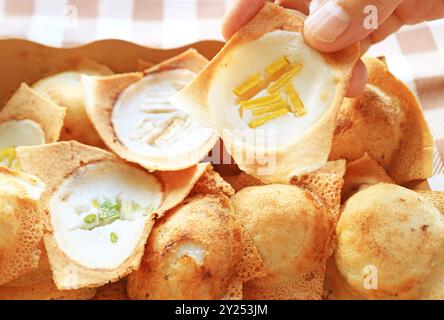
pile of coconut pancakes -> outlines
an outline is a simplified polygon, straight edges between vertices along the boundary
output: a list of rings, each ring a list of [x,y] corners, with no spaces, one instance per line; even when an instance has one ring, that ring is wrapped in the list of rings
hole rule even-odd
[[[301,33],[303,20],[289,10],[267,3],[254,19],[241,29],[210,62],[192,49],[154,65],[141,61],[142,70],[115,75],[108,67],[84,57],[71,59],[34,83],[21,85],[0,112],[0,298],[5,299],[412,299],[444,299],[444,217],[444,197],[440,192],[416,191],[403,187],[430,177],[433,143],[419,104],[412,92],[389,72],[383,61],[368,57],[364,59],[371,77],[363,95],[354,99],[343,98],[353,66],[359,57],[359,47],[353,46],[333,55],[316,52],[305,44]],[[220,138],[236,163],[216,166],[202,162]],[[263,141],[244,139],[243,131],[263,138],[277,137],[276,144],[264,146]],[[263,158],[274,158],[275,170],[264,172]],[[253,155],[254,161],[244,162],[246,152]]]

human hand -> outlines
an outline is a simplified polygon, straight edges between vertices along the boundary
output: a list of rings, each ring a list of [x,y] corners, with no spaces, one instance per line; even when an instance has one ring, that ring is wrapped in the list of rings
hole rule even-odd
[[[312,0],[276,0],[275,2],[285,7],[297,10],[307,16],[304,27],[304,35],[306,42],[319,51],[332,52],[340,50],[354,43],[361,43],[361,54],[366,52],[371,45],[384,39],[405,24],[415,24],[428,20],[432,20],[444,17],[444,0]],[[227,40],[240,28],[259,12],[264,4],[265,0],[237,0],[234,5],[225,15],[222,27],[222,33]],[[348,91],[346,96],[353,97],[358,96],[364,90],[367,80],[367,71],[363,63],[360,59],[354,68]],[[377,19],[375,26],[364,23],[375,10]]]

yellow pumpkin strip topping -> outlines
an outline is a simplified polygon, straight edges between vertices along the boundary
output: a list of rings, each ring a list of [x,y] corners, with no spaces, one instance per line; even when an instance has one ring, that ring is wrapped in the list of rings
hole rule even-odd
[[[291,111],[297,115],[298,116],[302,116],[306,114],[306,112],[305,108],[296,91],[291,83],[288,83],[284,88],[285,93],[286,93],[289,98],[291,103],[290,102]]]
[[[278,110],[268,114],[262,117],[254,119],[249,122],[249,127],[251,128],[255,128],[264,124],[267,122],[284,115],[288,113],[289,112],[288,109],[284,108],[282,108]]]
[[[280,95],[277,92],[276,94],[264,96],[259,98],[244,101],[240,102],[240,107],[245,110],[264,106],[281,101]]]
[[[266,68],[266,72],[269,78],[273,79],[277,79],[279,77],[285,72],[287,71],[290,66],[290,63],[287,57],[283,56],[282,57],[278,59],[271,64],[267,67]]]
[[[272,94],[276,92],[286,85],[286,84],[290,82],[293,77],[301,70],[303,64],[297,63],[292,66],[290,70],[283,74],[279,79],[272,83],[268,86],[268,92]]]
[[[266,84],[262,78],[259,74],[255,74],[255,75],[251,77],[244,82],[239,86],[232,91],[242,100],[247,100],[251,98],[261,91],[264,87],[265,89]]]
[[[271,104],[271,105],[256,109],[252,111],[253,116],[259,116],[268,113],[276,111],[280,109],[287,108],[288,108],[287,104],[285,101],[281,100],[281,101]]]

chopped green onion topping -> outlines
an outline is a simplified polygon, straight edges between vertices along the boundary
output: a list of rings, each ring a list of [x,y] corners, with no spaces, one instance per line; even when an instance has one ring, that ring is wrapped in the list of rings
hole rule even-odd
[[[90,224],[94,223],[96,221],[97,217],[95,214],[88,214],[88,215],[84,217],[84,222]]]
[[[106,200],[101,204],[100,205],[98,209],[98,214],[101,225],[105,225],[110,224],[116,220],[120,218],[120,212],[121,206],[120,202],[113,204],[110,200]]]
[[[91,230],[97,227],[108,225],[119,219],[126,220],[131,220],[140,216],[146,216],[152,213],[153,209],[153,205],[148,205],[146,208],[134,201],[126,201],[122,202],[118,196],[115,200],[107,199],[101,200],[95,199],[91,200],[92,209],[92,213],[90,213],[84,217],[84,222],[89,225],[83,227],[84,229]]]
[[[118,241],[118,237],[117,233],[113,232],[111,232],[110,235],[110,240],[112,243],[116,243]]]

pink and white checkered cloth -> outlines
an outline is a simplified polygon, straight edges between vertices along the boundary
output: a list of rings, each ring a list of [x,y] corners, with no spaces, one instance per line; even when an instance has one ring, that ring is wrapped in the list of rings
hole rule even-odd
[[[165,48],[179,46],[201,40],[223,40],[220,31],[220,19],[232,0],[0,0],[0,38],[9,37],[23,38],[51,46],[62,46],[82,44],[105,38],[117,38],[148,46]],[[419,97],[437,145],[434,160],[434,170],[435,176],[430,182],[433,188],[444,190],[444,19],[405,28],[370,49],[370,54],[386,57],[390,70],[409,85]]]

